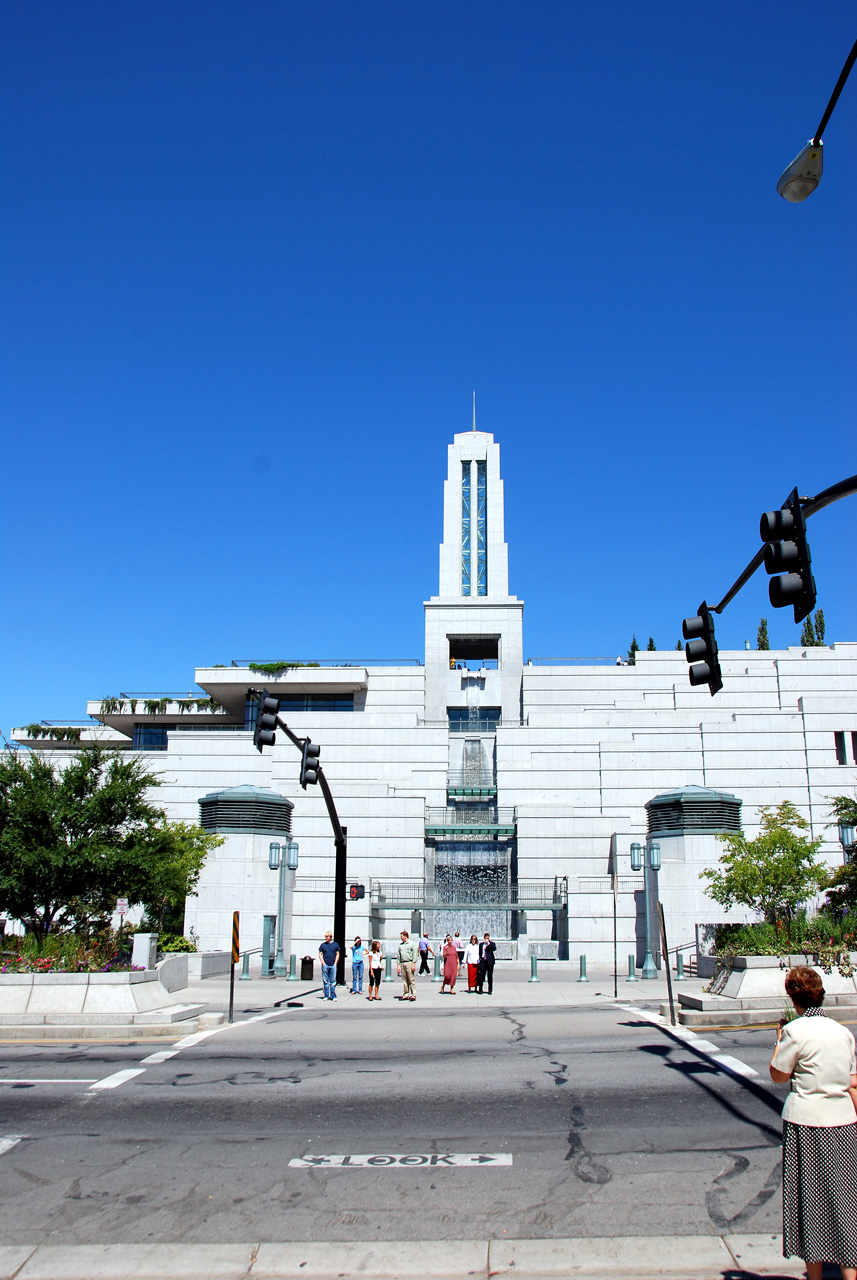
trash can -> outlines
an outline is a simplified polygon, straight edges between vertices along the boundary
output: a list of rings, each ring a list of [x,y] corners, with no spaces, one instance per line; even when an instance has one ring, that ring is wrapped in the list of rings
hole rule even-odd
[[[301,971],[300,975],[301,981],[313,981],[313,966],[314,964],[312,956],[304,956],[301,960]]]

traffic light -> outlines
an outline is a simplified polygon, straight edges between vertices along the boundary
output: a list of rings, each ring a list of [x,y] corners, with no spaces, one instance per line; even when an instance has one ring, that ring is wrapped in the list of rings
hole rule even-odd
[[[795,623],[801,622],[814,608],[816,600],[816,588],[811,569],[811,558],[806,536],[806,527],[796,487],[779,510],[763,513],[760,520],[760,536],[766,544],[764,560],[766,571],[777,576],[771,578],[769,585],[769,598],[773,607],[778,608],[793,605]]]
[[[279,712],[280,704],[280,699],[262,693],[259,698],[259,708],[253,738],[254,745],[261,754],[263,746],[274,746],[276,739],[277,716]]]
[[[363,899],[365,896],[365,886],[361,884],[351,884],[349,887],[349,898],[352,900]]]
[[[302,788],[306,790],[307,784],[317,784],[320,765],[320,745],[311,743],[309,739],[303,741],[300,775],[299,781]]]
[[[686,640],[685,651],[689,666],[689,681],[692,686],[707,684],[712,696],[723,688],[712,614],[704,600],[699,607],[698,615],[683,620],[682,629],[683,635]]]

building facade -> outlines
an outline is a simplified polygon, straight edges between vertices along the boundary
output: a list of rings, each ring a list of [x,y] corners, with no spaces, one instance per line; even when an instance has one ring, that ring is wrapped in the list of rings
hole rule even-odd
[[[778,651],[720,651],[725,686],[717,698],[689,686],[683,652],[638,652],[634,666],[598,661],[525,659],[522,601],[510,594],[499,447],[488,432],[458,433],[449,447],[437,594],[425,602],[425,659],[397,663],[343,662],[248,664],[197,669],[189,693],[133,694],[89,703],[80,737],[147,754],[165,782],[157,797],[172,818],[198,823],[202,798],[237,787],[257,788],[292,800],[291,835],[300,845],[299,869],[288,876],[287,952],[314,954],[333,913],[334,846],[328,816],[318,787],[298,788],[299,752],[282,736],[260,756],[253,747],[254,686],[281,698],[281,714],[295,733],[322,744],[322,763],[348,836],[348,880],[366,885],[366,898],[349,904],[348,934],[396,939],[402,927],[440,934],[492,931],[505,955],[587,956],[591,963],[613,963],[614,918],[619,954],[642,954],[642,876],[630,870],[629,845],[656,837],[661,846],[660,890],[673,946],[691,944],[697,926],[726,918],[705,893],[699,872],[719,858],[716,832],[738,821],[753,835],[760,807],[791,799],[825,843],[823,854],[832,865],[843,859],[826,797],[852,790],[857,759],[857,644]],[[276,913],[277,876],[267,868],[270,832],[248,822],[246,829],[224,829],[225,844],[208,862],[185,919],[206,949],[227,946],[233,909],[242,911],[242,943],[261,946],[263,915]],[[13,732],[22,745],[60,752],[76,748],[76,741],[57,742],[30,728]]]

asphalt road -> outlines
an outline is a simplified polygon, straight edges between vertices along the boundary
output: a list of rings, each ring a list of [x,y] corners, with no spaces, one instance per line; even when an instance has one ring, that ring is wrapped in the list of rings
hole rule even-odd
[[[425,1239],[777,1232],[780,1224],[780,1111],[784,1091],[766,1077],[773,1031],[706,1032],[704,1036],[760,1073],[749,1079],[724,1071],[705,1053],[637,1015],[613,1006],[475,1010],[463,995],[440,1010],[344,996],[332,1007],[311,996],[263,1021],[244,1022],[172,1053],[172,1045],[0,1044],[0,1237],[3,1243]],[[289,1167],[292,1159],[338,1155],[446,1155],[511,1154],[512,1165],[429,1163],[423,1166]],[[91,1088],[112,1076],[116,1087]],[[3,1151],[3,1139],[22,1138]]]

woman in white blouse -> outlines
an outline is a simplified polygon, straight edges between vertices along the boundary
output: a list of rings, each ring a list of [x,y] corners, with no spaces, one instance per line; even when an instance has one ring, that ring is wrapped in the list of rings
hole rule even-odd
[[[808,1280],[822,1280],[823,1262],[839,1264],[844,1280],[857,1280],[857,1081],[854,1037],[846,1027],[825,1017],[822,1005],[825,993],[820,974],[806,965],[790,970],[784,986],[799,1017],[780,1026],[770,1068],[771,1078],[778,1083],[790,1083],[790,1092],[783,1109],[783,1256],[796,1256],[806,1261]]]
[[[477,935],[473,934],[470,938],[470,941],[465,948],[464,955],[464,963],[467,969],[468,983],[468,992],[475,992],[477,983],[479,959],[479,948]]]

